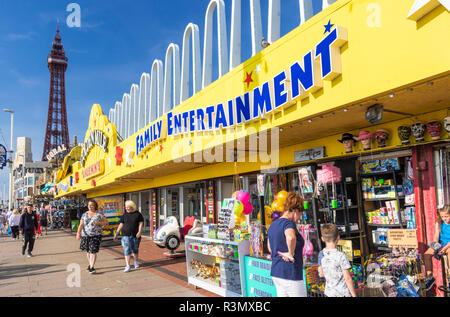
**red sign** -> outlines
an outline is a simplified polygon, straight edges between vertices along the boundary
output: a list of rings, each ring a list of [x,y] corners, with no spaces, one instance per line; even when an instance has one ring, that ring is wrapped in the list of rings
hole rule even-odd
[[[104,173],[104,160],[100,160],[94,164],[89,166],[82,171],[82,177],[85,179],[89,179],[102,174]]]

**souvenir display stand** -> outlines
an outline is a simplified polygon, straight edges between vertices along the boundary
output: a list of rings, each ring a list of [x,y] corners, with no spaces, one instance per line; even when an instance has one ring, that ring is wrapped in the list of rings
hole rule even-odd
[[[240,297],[245,296],[246,292],[244,260],[249,253],[250,246],[248,240],[238,242],[206,238],[201,235],[185,236],[186,257],[188,278],[188,283],[224,297]]]
[[[416,217],[414,204],[413,181],[408,179],[407,158],[394,158],[389,159],[369,161],[361,163],[361,172],[359,176],[361,184],[362,205],[368,230],[368,238],[373,252],[392,252],[392,249],[388,247],[387,233],[389,229],[415,229],[416,225],[415,221]]]

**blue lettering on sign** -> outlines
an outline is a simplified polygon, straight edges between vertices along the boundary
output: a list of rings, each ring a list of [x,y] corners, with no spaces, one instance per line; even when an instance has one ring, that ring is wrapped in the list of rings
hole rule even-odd
[[[214,129],[213,128],[213,116],[215,109],[215,107],[214,106],[210,106],[206,108],[206,113],[208,117],[208,125],[207,129],[210,130]]]
[[[275,104],[275,108],[278,108],[286,104],[288,100],[287,96],[287,92],[285,90],[285,85],[286,75],[285,71],[282,72],[274,77],[274,92]]]
[[[237,124],[241,124],[241,123],[249,121],[251,119],[250,112],[250,100],[249,93],[244,94],[244,100],[243,102],[241,97],[237,97],[236,100],[236,108]],[[244,120],[242,119],[242,115],[244,116]]]
[[[174,116],[174,123],[175,135],[181,134],[182,132],[182,115],[180,114],[178,114]]]
[[[182,116],[183,118],[184,126],[183,124],[184,128],[184,133],[187,133],[188,131],[188,122],[189,112],[183,112]]]
[[[216,114],[216,120],[215,128],[217,129],[221,128],[219,127],[225,128],[228,126],[224,109],[223,104],[219,104],[217,105]]]
[[[256,87],[253,92],[253,114],[252,119],[259,117],[261,115],[263,115],[272,111],[272,103],[269,84],[267,81],[266,83],[264,83],[262,87],[262,92],[259,87]]]
[[[173,135],[172,120],[173,115],[170,111],[167,115],[167,119],[168,121],[167,125],[168,129],[167,132],[168,136],[172,136]]]
[[[316,52],[315,56],[316,58],[320,56],[321,64],[322,78],[324,78],[331,73],[332,68],[331,63],[331,50],[330,48],[332,44],[336,41],[337,37],[337,28],[336,28],[316,46]]]
[[[189,131],[191,132],[195,132],[195,110],[191,110],[190,112],[189,110]]]
[[[302,86],[305,91],[307,91],[314,86],[313,61],[313,56],[312,52],[310,52],[304,56],[304,68],[302,68],[298,62],[294,63],[290,68],[291,72],[292,88],[292,97],[293,99],[299,96],[301,92],[299,84]]]
[[[200,131],[204,131],[205,129],[205,125],[204,120],[205,114],[203,109],[202,108],[198,108],[200,109],[197,109],[197,130]]]

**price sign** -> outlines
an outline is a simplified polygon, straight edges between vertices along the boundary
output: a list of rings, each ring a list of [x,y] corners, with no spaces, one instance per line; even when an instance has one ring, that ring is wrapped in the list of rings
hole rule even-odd
[[[417,232],[416,229],[390,229],[392,230],[388,230],[388,239],[389,247],[395,247],[414,248],[418,248]]]

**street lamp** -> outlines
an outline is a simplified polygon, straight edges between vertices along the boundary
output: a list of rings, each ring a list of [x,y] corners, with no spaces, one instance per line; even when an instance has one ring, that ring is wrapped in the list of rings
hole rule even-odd
[[[12,210],[13,192],[13,164],[12,166],[13,160],[13,131],[14,115],[14,111],[12,110],[7,109],[3,109],[4,112],[7,112],[11,114],[11,143],[10,152],[11,154],[9,163],[10,165],[10,169],[9,198],[9,202],[8,206],[9,210]]]

